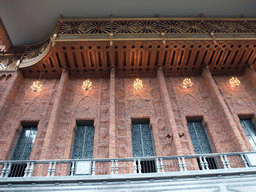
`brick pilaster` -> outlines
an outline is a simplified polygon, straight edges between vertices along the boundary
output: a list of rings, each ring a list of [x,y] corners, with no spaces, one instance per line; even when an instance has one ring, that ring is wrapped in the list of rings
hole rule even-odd
[[[6,81],[5,83],[9,83],[8,84],[4,92],[2,97],[0,99],[0,130],[3,129],[3,125],[6,120],[8,113],[10,113],[12,112],[8,110],[10,109],[12,102],[13,104],[15,100],[15,96],[18,91],[20,86],[22,83],[22,78],[23,80],[22,73],[19,71],[13,73],[13,77]],[[4,148],[0,149],[1,153],[0,154],[0,159],[3,159],[1,160],[8,158],[9,155],[8,154],[10,147],[11,146],[13,137],[14,137],[15,131],[10,134],[10,131],[8,135],[4,135],[4,136],[8,136],[7,138],[3,138],[3,136],[1,139],[6,141],[5,146]],[[15,121],[15,119],[12,120]]]
[[[250,86],[251,84],[256,90],[256,73],[254,69],[253,70],[252,66],[249,65],[249,66],[245,68],[245,74],[244,74],[250,82]]]
[[[51,160],[51,154],[53,147],[55,139],[54,137],[57,127],[56,125],[58,117],[59,110],[63,99],[64,94],[64,89],[67,84],[69,78],[68,73],[69,72],[65,69],[63,69],[59,84],[57,90],[51,114],[49,121],[48,127],[47,128],[45,137],[41,153],[40,159],[43,160],[50,158]]]
[[[110,72],[110,102],[109,119],[109,158],[114,158],[116,157],[115,142],[115,123],[115,70],[113,67]]]
[[[207,66],[205,67],[204,67],[202,71],[202,75],[204,79],[206,85],[208,85],[209,89],[210,90],[212,95],[212,99],[215,100],[216,104],[219,105],[220,108],[224,114],[227,121],[222,123],[227,123],[226,126],[228,130],[229,128],[230,133],[233,137],[235,140],[236,145],[237,143],[237,149],[241,151],[246,151],[246,146],[244,142],[237,126],[223,98]]]
[[[13,76],[10,80],[11,82],[8,84],[6,89],[3,95],[0,100],[0,109],[1,123],[2,125],[2,121],[3,121],[6,114],[7,109],[10,107],[10,103],[12,102],[14,98],[16,93],[17,93],[18,87],[21,85],[22,81],[22,73],[20,71],[16,71]]]
[[[157,80],[158,78],[161,94],[165,108],[165,111],[169,126],[170,130],[170,135],[171,133],[173,137],[172,146],[173,146],[176,153],[176,155],[181,155],[182,153],[181,145],[178,133],[178,129],[176,124],[175,119],[173,112],[169,95],[166,84],[163,72],[161,67],[160,66],[157,72]]]

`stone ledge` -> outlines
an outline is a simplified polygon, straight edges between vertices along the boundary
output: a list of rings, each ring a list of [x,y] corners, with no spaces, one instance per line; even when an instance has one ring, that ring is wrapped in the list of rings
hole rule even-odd
[[[202,170],[194,171],[168,172],[160,173],[136,174],[130,174],[96,175],[74,176],[70,176],[36,177],[8,178],[0,178],[0,185],[5,185],[10,183],[15,184],[41,183],[48,184],[52,184],[57,182],[62,183],[75,183],[82,182],[86,183],[101,182],[105,181],[109,182],[130,180],[131,181],[140,181],[154,179],[154,180],[171,179],[190,179],[188,178],[204,179],[212,177],[217,177],[247,175],[256,175],[256,168],[234,168],[232,169],[226,169],[210,170],[200,171]]]

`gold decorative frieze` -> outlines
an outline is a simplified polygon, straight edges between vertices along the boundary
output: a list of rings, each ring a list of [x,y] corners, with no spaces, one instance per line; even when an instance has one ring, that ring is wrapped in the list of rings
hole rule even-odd
[[[60,25],[57,41],[67,40],[84,39],[86,40],[89,35],[95,40],[98,38],[106,37],[115,39],[122,38],[132,39],[137,38],[163,38],[164,35],[166,40],[169,38],[214,38],[232,38],[256,38],[255,31],[256,33],[256,19],[239,19],[221,18],[217,19],[201,18],[121,18],[105,18],[100,19],[76,19],[72,20],[68,19],[59,19]],[[243,36],[242,34],[247,34],[247,36]],[[227,36],[220,36],[224,34]]]

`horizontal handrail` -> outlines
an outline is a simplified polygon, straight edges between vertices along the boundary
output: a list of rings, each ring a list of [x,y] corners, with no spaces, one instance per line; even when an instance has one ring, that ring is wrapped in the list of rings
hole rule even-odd
[[[206,158],[211,157],[218,157],[221,155],[233,156],[237,156],[243,154],[248,154],[255,153],[256,155],[256,152],[233,152],[231,153],[217,153],[201,154],[189,155],[185,155],[165,156],[159,156],[141,157],[121,158],[105,158],[85,159],[59,159],[39,160],[1,160],[0,163],[1,164],[8,162],[9,163],[18,163],[20,164],[29,162],[33,162],[39,164],[46,164],[50,162],[65,163],[70,163],[73,161],[88,161],[107,162],[111,162],[111,160],[126,161],[133,161],[134,159],[139,160],[137,159],[144,160],[152,160],[156,158],[161,158],[164,160],[176,159],[180,157],[180,158],[183,157],[187,159],[197,158],[200,156],[205,156]]]
[[[1,177],[21,177],[44,176],[51,176],[62,175],[66,176],[83,175],[97,175],[120,174],[134,174],[149,173],[172,172],[182,171],[201,170],[221,169],[242,168],[242,167],[246,168],[250,166],[250,163],[248,159],[248,154],[256,154],[255,152],[234,152],[230,153],[219,153],[203,154],[187,155],[165,156],[139,157],[125,158],[113,158],[91,159],[74,159],[30,160],[21,160],[23,161],[14,160],[0,161],[1,169]],[[44,166],[37,166],[42,165]]]

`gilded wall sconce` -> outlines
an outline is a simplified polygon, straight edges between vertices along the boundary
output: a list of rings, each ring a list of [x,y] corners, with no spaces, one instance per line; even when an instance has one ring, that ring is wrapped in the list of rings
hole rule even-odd
[[[142,82],[143,81],[138,78],[136,78],[136,80],[134,82],[134,88],[137,89],[142,89],[143,85]]]
[[[92,82],[88,79],[84,81],[83,82],[82,88],[85,90],[89,90],[92,85]]]
[[[232,77],[229,81],[232,87],[236,87],[240,85],[240,82],[237,77]]]
[[[31,85],[31,89],[35,92],[40,91],[42,86],[42,85],[39,80],[38,81],[34,81],[32,87]]]
[[[192,87],[193,84],[190,78],[185,78],[183,81],[183,88],[188,88]]]
[[[40,81],[42,74],[41,72],[40,75],[39,80],[33,82],[33,86],[32,84],[31,89],[35,92],[39,92],[41,89],[42,85]]]

